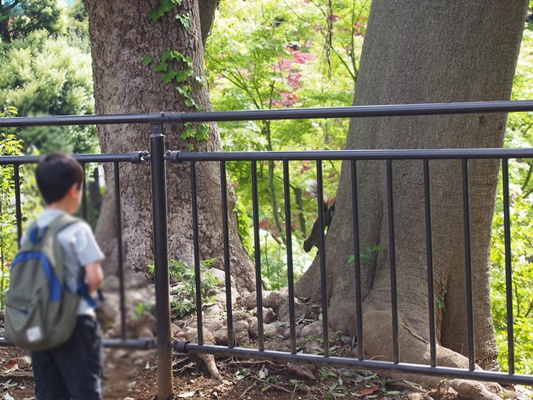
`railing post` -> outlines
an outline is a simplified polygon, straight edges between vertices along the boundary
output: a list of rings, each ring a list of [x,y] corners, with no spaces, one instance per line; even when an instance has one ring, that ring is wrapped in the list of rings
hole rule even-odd
[[[167,241],[167,218],[165,156],[165,147],[162,123],[151,123],[150,143],[153,215],[153,231],[156,301],[157,333],[158,400],[169,400],[173,397],[172,388],[172,355],[170,321],[170,297]]]

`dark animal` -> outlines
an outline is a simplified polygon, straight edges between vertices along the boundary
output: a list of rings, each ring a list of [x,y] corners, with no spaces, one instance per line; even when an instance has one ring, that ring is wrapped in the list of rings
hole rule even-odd
[[[308,252],[315,246],[320,250],[320,235],[322,235],[320,224],[320,218],[317,218],[314,224],[309,236],[304,242],[303,246],[305,251]],[[333,215],[335,210],[335,201],[329,206],[326,199],[323,203],[324,212],[323,217],[323,221],[324,229],[328,228],[332,220]]]

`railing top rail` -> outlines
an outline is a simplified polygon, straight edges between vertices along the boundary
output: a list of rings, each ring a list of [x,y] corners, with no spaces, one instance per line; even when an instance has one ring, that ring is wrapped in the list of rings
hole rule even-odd
[[[378,150],[292,151],[220,152],[192,152],[168,151],[165,157],[172,162],[203,161],[245,161],[292,160],[296,161],[307,160],[412,160],[439,159],[509,159],[516,158],[533,159],[533,148],[514,148],[510,149],[492,148],[480,148],[476,149],[396,149]],[[82,163],[99,162],[127,162],[138,163],[149,160],[150,155],[143,151],[123,154],[94,154],[72,155]],[[44,156],[0,156],[0,165],[18,165],[36,163]]]
[[[143,161],[147,153],[142,151],[140,152],[110,154],[80,154],[74,155],[72,156],[82,163],[103,162],[126,162],[139,163]],[[44,156],[42,155],[38,156],[0,156],[0,165],[18,165],[36,163]]]
[[[483,149],[398,149],[376,150],[351,150],[319,151],[284,151],[262,152],[169,152],[169,159],[179,162],[190,161],[226,161],[303,160],[386,160],[417,159],[421,160],[428,159],[484,159],[533,158],[533,149],[529,148],[520,149],[481,148]]]
[[[520,101],[499,101],[409,104],[351,106],[347,107],[262,110],[225,111],[221,112],[169,112],[138,114],[67,116],[0,118],[0,127],[43,126],[62,125],[90,125],[113,124],[150,123],[220,122],[227,121],[302,119],[313,118],[340,118],[363,117],[396,116],[435,115],[510,112],[524,112],[533,111],[533,101],[527,100]]]

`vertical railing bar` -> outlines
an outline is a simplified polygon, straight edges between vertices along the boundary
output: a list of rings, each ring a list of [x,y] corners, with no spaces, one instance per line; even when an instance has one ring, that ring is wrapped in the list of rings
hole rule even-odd
[[[81,163],[84,173],[84,178],[82,186],[83,187],[82,194],[83,192],[82,199],[82,217],[86,222],[87,220],[87,191],[86,193],[87,187],[87,178],[86,167],[86,163],[82,162]]]
[[[504,212],[504,226],[505,248],[506,294],[507,316],[507,324],[508,362],[509,374],[515,374],[514,332],[513,299],[512,259],[511,238],[510,205],[509,192],[509,170],[508,159],[502,159],[502,176],[503,190]]]
[[[14,175],[15,187],[15,208],[17,228],[17,240],[18,248],[20,248],[20,242],[22,235],[22,220],[21,199],[20,176],[20,166],[17,164],[13,164]]]
[[[326,268],[326,253],[324,233],[324,207],[323,180],[322,160],[316,160],[317,177],[317,194],[319,210],[319,218],[320,232],[318,236],[319,242],[319,247],[318,254],[320,262],[321,295],[322,311],[324,357],[329,357],[330,354],[329,349],[328,307]]]
[[[202,311],[203,307],[202,302],[201,273],[201,268],[199,246],[198,208],[197,197],[197,185],[196,164],[195,160],[190,162],[191,178],[191,192],[192,214],[193,238],[194,265],[195,273],[195,287],[196,293],[197,315],[197,326],[198,344],[203,346],[203,318]]]
[[[251,163],[252,187],[253,218],[254,234],[255,271],[256,279],[256,294],[257,310],[258,332],[258,343],[259,351],[264,351],[264,326],[263,315],[262,292],[261,256],[261,252],[259,230],[259,216],[258,193],[257,170],[257,161],[253,160]]]
[[[235,345],[233,327],[232,301],[231,290],[231,276],[230,259],[229,236],[228,208],[227,191],[226,165],[224,161],[220,162],[221,185],[223,230],[224,254],[225,283],[226,291],[226,305],[227,319],[228,341],[228,347],[232,349]]]
[[[119,162],[115,161],[114,164],[114,177],[115,203],[116,223],[118,262],[118,276],[119,280],[120,302],[121,339],[126,341],[126,317],[125,294],[125,283],[123,255],[123,249],[122,216],[120,184]]]
[[[294,300],[295,296],[294,285],[293,260],[292,243],[291,209],[290,202],[290,185],[289,162],[285,159],[283,162],[284,186],[285,216],[286,239],[287,259],[288,289],[289,301],[292,301],[289,306],[289,319],[291,343],[291,353],[295,355],[297,351],[296,340],[295,313]]]
[[[393,190],[392,167],[392,160],[387,160],[387,180],[388,202],[389,235],[390,267],[391,295],[393,343],[394,363],[399,363],[399,339],[398,316],[397,287],[396,265],[395,244],[395,238],[394,233],[395,229],[394,222],[394,207]]]
[[[470,209],[469,178],[468,163],[468,159],[462,159],[463,194],[464,228],[465,252],[466,286],[466,292],[467,316],[468,348],[469,368],[472,372],[475,368],[474,341],[473,305],[473,293],[472,282],[473,284],[472,271],[471,244]]]
[[[357,343],[358,357],[361,362],[364,358],[363,321],[362,300],[363,302],[362,296],[360,248],[359,227],[357,181],[357,173],[356,160],[351,160],[352,192],[352,208],[353,222],[354,244],[354,260],[355,274],[356,296],[357,337]]]
[[[157,382],[158,392],[157,399],[162,400],[170,400],[172,396],[172,357],[170,319],[170,284],[168,258],[167,205],[166,199],[167,195],[166,184],[165,153],[165,144],[163,132],[163,125],[159,123],[151,123],[150,146],[151,150],[150,155],[152,187],[153,217],[153,230],[156,302],[157,356],[158,378]]]
[[[424,186],[425,208],[426,232],[426,241],[427,261],[428,273],[427,271],[428,287],[429,322],[430,348],[431,366],[433,367],[437,366],[436,345],[435,310],[434,285],[434,272],[432,246],[432,229],[431,206],[430,183],[429,159],[424,159],[423,163],[424,169]]]

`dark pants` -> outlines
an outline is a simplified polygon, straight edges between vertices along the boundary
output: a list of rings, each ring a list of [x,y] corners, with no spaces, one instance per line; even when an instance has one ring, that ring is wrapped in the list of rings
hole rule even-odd
[[[76,326],[70,339],[62,345],[51,350],[32,352],[32,360],[35,383],[35,392],[37,400],[99,400],[103,398],[102,342],[100,328],[96,319],[89,316],[78,316]]]

